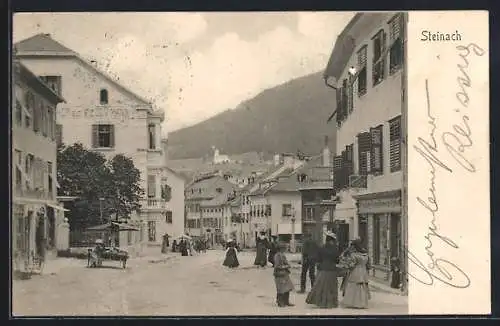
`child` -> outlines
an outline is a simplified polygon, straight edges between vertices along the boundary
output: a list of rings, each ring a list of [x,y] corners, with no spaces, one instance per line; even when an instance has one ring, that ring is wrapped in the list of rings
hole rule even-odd
[[[278,244],[278,251],[274,257],[274,275],[277,293],[276,301],[277,300],[278,307],[295,306],[289,302],[290,292],[294,290],[294,286],[290,278],[290,266],[285,255],[285,252],[287,248],[287,244],[282,242]]]
[[[227,242],[228,249],[227,247],[224,263],[223,261],[223,266],[226,266],[230,268],[235,268],[239,266],[239,262],[237,256],[238,251],[235,247],[235,241],[231,239]]]

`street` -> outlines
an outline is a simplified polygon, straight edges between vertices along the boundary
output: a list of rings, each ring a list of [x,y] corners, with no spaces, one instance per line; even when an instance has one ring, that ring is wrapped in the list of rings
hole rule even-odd
[[[187,257],[171,254],[157,261],[138,258],[130,260],[126,269],[120,269],[118,263],[106,261],[103,268],[97,269],[86,268],[86,261],[68,260],[68,266],[60,269],[57,273],[49,273],[24,281],[14,281],[12,310],[14,316],[81,315],[91,316],[121,315],[163,316],[210,315],[359,315],[384,314],[407,314],[407,297],[377,291],[373,291],[369,309],[359,310],[341,308],[333,309],[321,309],[305,304],[306,294],[292,293],[291,298],[296,307],[278,308],[275,303],[275,288],[271,266],[261,270],[253,265],[254,252],[243,252],[239,254],[240,267],[232,271],[222,266],[224,252],[220,250],[212,250],[205,253]],[[292,278],[298,290],[300,269],[297,267],[292,269]]]

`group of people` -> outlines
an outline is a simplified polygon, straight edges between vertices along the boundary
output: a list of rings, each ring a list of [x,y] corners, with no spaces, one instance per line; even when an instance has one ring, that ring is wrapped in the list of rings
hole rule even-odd
[[[310,234],[305,234],[305,239],[302,250],[302,265],[299,293],[305,293],[306,288],[307,274],[309,274],[311,289],[306,298],[306,303],[315,305],[322,308],[335,308],[339,306],[339,289],[343,298],[342,303],[343,307],[363,309],[367,308],[370,297],[368,282],[368,273],[371,268],[369,257],[360,239],[353,240],[348,248],[340,253],[336,235],[328,230],[325,234],[325,244],[321,246],[313,240]],[[288,248],[288,244],[284,242],[278,242],[275,236],[269,241],[263,231],[258,237],[256,242],[257,250],[254,265],[264,268],[268,262],[272,264],[276,290],[276,302],[279,307],[294,306],[290,301],[290,294],[294,289],[294,285],[291,279],[290,265],[285,254]],[[239,267],[239,262],[237,256],[238,252],[235,240],[229,240],[227,246],[226,254],[223,265],[232,268]],[[339,287],[338,277],[343,277]],[[319,272],[316,277],[316,267]]]

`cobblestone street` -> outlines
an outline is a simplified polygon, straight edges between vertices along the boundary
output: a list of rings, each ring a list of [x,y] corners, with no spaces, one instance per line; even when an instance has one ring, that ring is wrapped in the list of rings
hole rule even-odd
[[[105,262],[105,268],[95,269],[86,268],[86,261],[67,260],[67,265],[56,272],[48,272],[26,281],[15,281],[13,285],[13,312],[14,316],[55,315],[148,315],[164,316],[177,315],[334,315],[399,314],[407,314],[407,298],[397,295],[374,291],[370,309],[365,310],[337,309],[319,309],[305,303],[305,294],[292,293],[292,299],[296,306],[288,308],[279,308],[274,304],[275,291],[271,268],[259,269],[253,266],[254,252],[240,252],[240,268],[235,270],[225,269],[221,264],[224,251],[216,250],[190,257],[183,257],[171,254],[165,258],[155,260],[140,258],[131,260],[126,269],[121,269],[116,262]],[[299,269],[294,269],[293,279],[297,286],[299,281]]]

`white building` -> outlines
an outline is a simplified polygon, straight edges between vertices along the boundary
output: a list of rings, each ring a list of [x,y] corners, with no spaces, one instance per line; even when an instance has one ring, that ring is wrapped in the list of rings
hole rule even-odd
[[[337,96],[336,118],[337,126],[337,154],[334,159],[335,186],[340,202],[336,205],[335,218],[349,225],[351,237],[361,237],[368,249],[374,269],[374,276],[383,281],[388,279],[391,257],[402,257],[403,239],[401,196],[402,180],[401,147],[402,136],[401,127],[401,115],[403,108],[402,92],[403,88],[402,69],[404,65],[403,26],[403,13],[365,13],[357,14],[338,37],[325,73],[326,82],[331,88],[336,88]]]
[[[147,239],[151,243],[161,243],[161,234],[157,234],[169,228],[166,221],[167,203],[161,196],[166,185],[161,182],[169,178],[169,174],[165,168],[164,152],[161,145],[161,125],[164,120],[164,111],[154,111],[151,103],[128,89],[84,59],[77,53],[51,38],[49,34],[39,34],[15,44],[22,63],[47,82],[52,88],[65,97],[67,103],[57,109],[57,131],[59,140],[68,145],[79,142],[89,149],[103,153],[108,159],[119,153],[132,158],[142,177],[141,184],[146,193],[137,216],[143,221],[143,227],[147,227]]]

